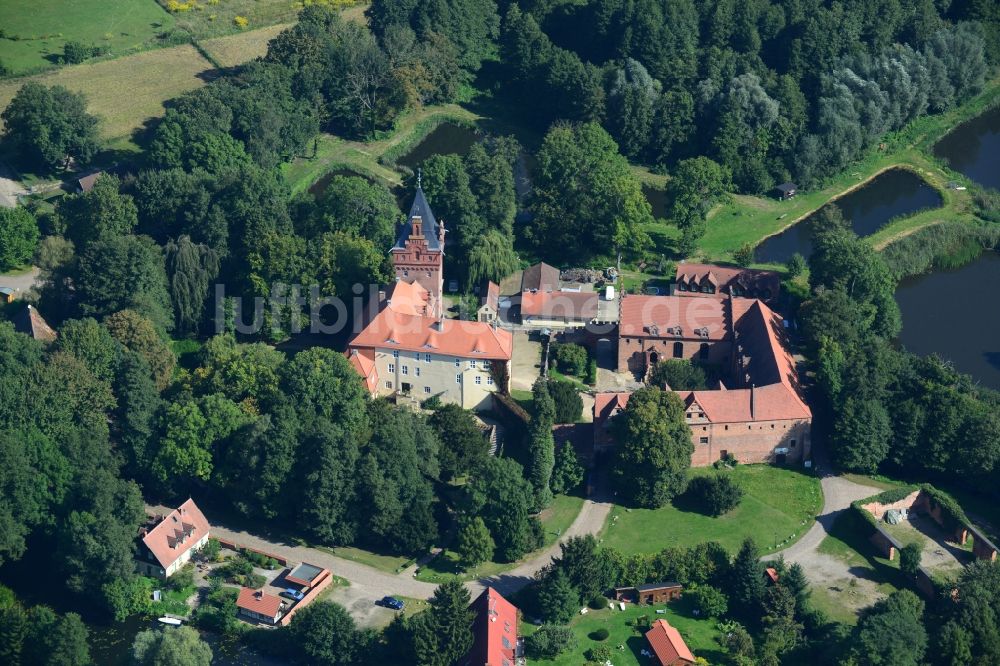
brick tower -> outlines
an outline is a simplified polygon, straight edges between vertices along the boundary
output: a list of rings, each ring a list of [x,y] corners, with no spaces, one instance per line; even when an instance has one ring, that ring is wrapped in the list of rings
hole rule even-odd
[[[390,253],[394,267],[396,280],[420,284],[429,293],[428,306],[428,315],[439,318],[443,313],[442,297],[443,293],[443,264],[445,240],[445,229],[443,221],[439,224],[436,220],[418,181],[415,197],[408,216],[408,220],[402,224],[398,238]]]

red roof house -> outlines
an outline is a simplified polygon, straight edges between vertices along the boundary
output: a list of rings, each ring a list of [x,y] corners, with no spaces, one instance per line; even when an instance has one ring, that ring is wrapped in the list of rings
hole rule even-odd
[[[488,587],[469,607],[477,614],[473,624],[474,641],[473,647],[463,663],[467,666],[513,666],[521,655],[518,638],[518,628],[517,621],[518,609],[492,588]]]
[[[530,324],[534,320],[541,320],[542,323],[585,324],[595,319],[598,315],[599,301],[598,294],[594,292],[579,292],[557,291],[548,292],[539,291],[535,292],[523,292],[521,299],[521,315],[523,323]]]
[[[676,273],[674,295],[681,296],[701,296],[717,294],[729,294],[735,297],[758,298],[768,301],[778,297],[780,290],[780,277],[776,272],[734,267],[688,263],[678,263]]]
[[[237,614],[247,619],[272,624],[278,623],[284,613],[287,603],[279,597],[268,594],[260,590],[242,587],[239,593],[236,604],[237,608]]]
[[[141,535],[141,544],[136,555],[138,572],[142,574],[166,579],[188,562],[193,554],[199,550],[208,542],[210,526],[203,514],[191,498],[160,520],[151,529],[144,529]]]
[[[663,619],[658,619],[646,634],[647,639],[654,655],[660,666],[686,666],[695,664],[695,658],[678,631]]]

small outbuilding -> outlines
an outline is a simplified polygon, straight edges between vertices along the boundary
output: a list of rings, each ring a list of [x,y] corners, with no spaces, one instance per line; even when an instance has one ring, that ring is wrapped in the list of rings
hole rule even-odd
[[[650,646],[654,663],[664,666],[693,666],[696,662],[695,657],[684,641],[677,629],[670,625],[666,620],[658,619],[646,634],[646,638]]]
[[[653,604],[666,603],[680,597],[683,591],[683,587],[680,583],[672,582],[660,582],[635,586],[614,588],[614,598],[618,601],[629,601],[634,603]]]
[[[13,289],[6,287],[0,287],[0,302],[7,303],[13,303],[15,296],[15,292]]]
[[[279,597],[246,587],[241,587],[236,603],[237,614],[240,618],[248,621],[274,625],[278,623],[286,610],[287,603]]]
[[[775,187],[775,191],[779,199],[786,200],[793,198],[797,193],[797,187],[795,183],[791,182],[786,182]]]

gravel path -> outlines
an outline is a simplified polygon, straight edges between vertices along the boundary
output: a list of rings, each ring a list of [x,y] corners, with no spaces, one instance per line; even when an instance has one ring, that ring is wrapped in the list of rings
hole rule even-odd
[[[16,292],[19,297],[26,291],[33,287],[38,280],[39,272],[38,268],[32,267],[30,271],[25,271],[12,274],[0,274],[0,287],[4,287],[12,289]]]
[[[413,579],[412,568],[398,574],[384,571],[313,548],[295,545],[267,538],[244,531],[231,529],[209,517],[212,535],[298,562],[304,561],[321,566],[350,582],[350,586],[335,588],[330,598],[344,606],[361,626],[379,626],[387,624],[393,616],[393,611],[376,606],[373,602],[387,595],[426,599],[433,594],[437,585]],[[559,541],[528,560],[502,574],[466,583],[474,599],[489,584],[505,595],[511,594],[528,584],[536,571],[549,563],[552,556],[559,554]],[[598,532],[602,528],[612,504],[602,498],[585,500],[578,516],[562,536],[560,542],[574,536]],[[151,514],[164,515],[172,510],[168,507],[146,505],[146,511]]]

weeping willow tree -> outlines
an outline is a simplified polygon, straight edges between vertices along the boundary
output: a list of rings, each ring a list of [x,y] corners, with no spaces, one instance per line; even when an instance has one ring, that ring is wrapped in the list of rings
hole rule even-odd
[[[174,305],[177,332],[182,335],[197,333],[204,319],[204,315],[210,284],[218,276],[219,260],[217,253],[207,245],[193,243],[189,236],[183,235],[176,241],[169,242],[166,246],[166,259],[171,298]]]
[[[473,286],[484,280],[491,280],[498,283],[506,276],[515,271],[519,266],[519,259],[513,248],[512,240],[496,230],[490,230],[473,246],[468,255],[468,265],[466,289],[471,290]]]

